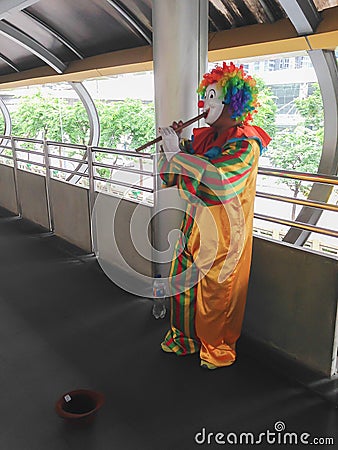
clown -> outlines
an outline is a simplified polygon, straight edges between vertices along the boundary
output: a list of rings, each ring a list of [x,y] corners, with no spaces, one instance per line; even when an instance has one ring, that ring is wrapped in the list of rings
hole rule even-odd
[[[181,123],[160,129],[164,151],[159,160],[160,174],[165,187],[176,186],[188,205],[181,227],[182,234],[176,246],[170,272],[171,288],[171,326],[161,345],[162,350],[180,355],[186,355],[199,352],[201,366],[210,369],[232,365],[236,359],[236,343],[240,335],[244,313],[251,264],[253,213],[259,155],[271,139],[261,128],[248,125],[258,106],[257,98],[258,92],[255,80],[244,72],[242,67],[224,63],[204,75],[198,90],[201,97],[199,104],[205,114],[205,122],[210,126],[194,129],[192,139],[180,142],[175,130]]]

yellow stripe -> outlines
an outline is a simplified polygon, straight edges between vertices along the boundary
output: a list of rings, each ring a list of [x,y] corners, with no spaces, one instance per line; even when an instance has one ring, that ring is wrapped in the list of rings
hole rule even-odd
[[[215,199],[220,198],[218,199],[223,199],[224,197],[233,193],[236,194],[237,188],[235,189],[231,186],[233,185],[228,184],[226,188],[225,185],[223,188],[216,190],[211,190],[209,187],[202,185],[199,187],[198,194],[201,193],[205,193],[212,197],[215,197]]]
[[[248,168],[251,164],[250,163],[254,156],[252,151],[249,151],[245,158],[237,163],[231,165],[229,164],[218,167],[217,168],[223,173],[221,174],[226,174],[230,172],[234,172],[234,176],[237,171],[243,169],[243,164],[248,166]]]
[[[189,306],[192,301],[193,289],[195,288],[191,287],[186,293],[185,291],[185,296],[188,297],[188,305],[187,309],[185,306],[184,317],[184,332],[185,336],[190,338],[192,337],[190,331],[190,321],[195,319],[191,319],[189,312],[190,312],[189,307]],[[191,271],[188,270],[192,267],[192,263],[188,258],[187,260],[186,277],[185,282],[186,286],[190,286],[191,278]],[[192,339],[189,339],[188,341],[190,353],[195,352],[196,350],[194,345]]]
[[[244,176],[236,186],[234,186],[231,184],[225,185],[219,189],[215,189],[211,190],[211,189],[204,185],[200,185],[198,192],[201,193],[205,193],[213,197],[217,197],[221,199],[225,197],[226,196],[233,194],[233,196],[239,193],[244,187],[246,183],[248,176]]]
[[[200,167],[197,167],[191,163],[184,160],[185,159],[181,157],[176,159],[180,160],[178,161],[179,165],[175,165],[174,168],[178,170],[178,174],[182,172],[181,166],[182,167],[190,172],[191,175],[191,173],[193,174],[195,179],[200,180],[203,168],[199,166]]]

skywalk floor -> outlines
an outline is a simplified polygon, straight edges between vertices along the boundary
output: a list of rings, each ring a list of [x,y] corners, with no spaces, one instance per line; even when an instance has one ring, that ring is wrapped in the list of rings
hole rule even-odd
[[[197,355],[180,357],[162,352],[159,345],[167,327],[167,319],[156,321],[151,314],[152,301],[135,297],[120,290],[103,274],[93,257],[88,257],[72,246],[32,224],[0,209],[0,450],[187,450],[201,448],[249,448],[253,445],[233,445],[242,433],[253,433],[246,438],[261,441],[260,448],[295,448],[299,446],[282,445],[285,432],[293,433],[300,442],[302,433],[308,433],[308,443],[317,438],[335,438],[336,445],[325,444],[320,448],[337,448],[338,411],[330,403],[262,363],[243,344],[239,346],[239,359],[233,366],[215,371],[200,369]],[[94,423],[88,428],[69,427],[55,414],[54,405],[63,393],[78,388],[87,388],[102,391],[106,400]]]

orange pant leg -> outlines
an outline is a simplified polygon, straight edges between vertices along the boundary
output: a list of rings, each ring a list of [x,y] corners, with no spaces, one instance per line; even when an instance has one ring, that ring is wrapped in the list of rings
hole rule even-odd
[[[195,262],[201,273],[201,278],[197,287],[197,297],[195,323],[196,333],[201,342],[200,358],[217,366],[224,366],[229,365],[235,361],[236,357],[235,345],[240,335],[243,321],[250,270],[252,246],[252,236],[250,230],[243,229],[231,244],[231,233],[236,234],[236,229],[230,231],[230,223],[225,208],[222,205],[200,210],[189,240],[189,248],[193,255]]]

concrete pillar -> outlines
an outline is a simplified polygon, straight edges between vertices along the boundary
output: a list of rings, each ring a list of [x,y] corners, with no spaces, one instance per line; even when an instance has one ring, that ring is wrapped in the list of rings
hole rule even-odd
[[[197,106],[198,98],[196,91],[201,77],[207,70],[208,31],[208,0],[153,0],[153,48],[155,93],[156,127],[169,125],[175,120],[187,120],[197,115],[199,111]],[[171,230],[178,228],[181,221],[184,206],[178,196],[169,200],[157,194],[155,200],[153,231],[155,248],[161,251],[168,249],[168,235]],[[162,264],[163,259],[159,264],[155,264],[155,271],[165,276],[168,272],[169,264]],[[191,127],[185,131],[184,135],[189,137],[191,133]],[[161,183],[157,176],[156,183],[157,190]],[[174,210],[176,204],[179,210]],[[162,209],[167,211],[158,213]],[[194,126],[198,126],[197,122]]]
[[[201,77],[206,70],[207,65],[208,11],[208,5],[207,0],[154,0],[153,5],[153,52],[154,64],[156,117],[157,125],[167,125],[178,119],[186,120],[198,114],[196,90]]]

